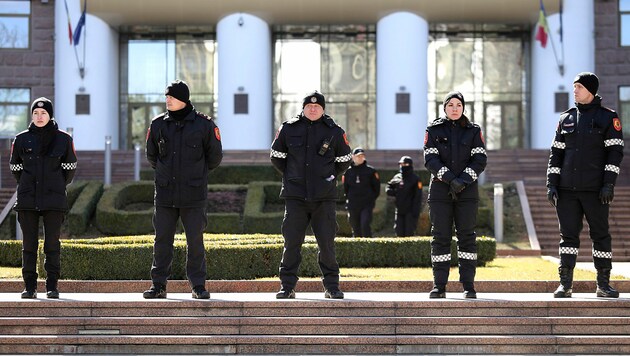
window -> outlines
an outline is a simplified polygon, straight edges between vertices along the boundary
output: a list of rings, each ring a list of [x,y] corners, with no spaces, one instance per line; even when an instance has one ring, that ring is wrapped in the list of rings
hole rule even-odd
[[[619,89],[619,105],[620,105],[618,113],[622,122],[622,127],[630,128],[630,86],[620,86]]]
[[[20,132],[26,129],[30,118],[29,108],[30,106],[30,89],[4,88],[0,88],[0,138],[11,138]]]
[[[619,0],[620,26],[620,46],[630,46],[630,0]]]
[[[29,44],[30,12],[30,1],[0,1],[0,48],[28,48]]]

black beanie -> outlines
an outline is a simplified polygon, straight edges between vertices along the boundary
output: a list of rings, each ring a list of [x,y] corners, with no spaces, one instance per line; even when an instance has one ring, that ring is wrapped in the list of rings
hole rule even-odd
[[[411,157],[409,156],[402,156],[399,161],[399,163],[407,163],[411,165],[413,165],[413,161]]]
[[[443,108],[444,110],[446,106],[450,100],[450,99],[455,98],[456,98],[461,101],[462,105],[462,112],[464,108],[465,110],[465,101],[463,96],[460,92],[456,91],[452,91],[454,92],[449,92],[445,97],[443,103]]]
[[[582,72],[577,74],[573,82],[574,83],[579,83],[583,85],[591,94],[596,95],[598,91],[599,84],[599,80],[597,76],[593,73],[589,72]]]
[[[36,108],[42,108],[47,111],[48,114],[51,119],[53,118],[53,105],[51,101],[47,98],[43,97],[41,97],[34,100],[31,106],[31,115]]]
[[[177,80],[173,82],[166,88],[165,95],[169,95],[185,103],[189,102],[190,93],[188,85],[183,81]]]
[[[303,103],[302,108],[303,108],[308,104],[319,104],[324,110],[325,108],[325,98],[323,94],[317,91],[314,91],[306,96],[305,98],[304,96]]]

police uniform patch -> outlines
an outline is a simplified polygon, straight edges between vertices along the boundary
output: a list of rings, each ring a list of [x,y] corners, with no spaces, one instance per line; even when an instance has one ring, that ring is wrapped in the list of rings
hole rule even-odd
[[[214,128],[214,133],[217,140],[220,141],[221,141],[221,137],[219,128],[217,127]]]
[[[616,131],[621,131],[622,127],[621,122],[619,119],[620,118],[614,118],[613,121],[613,126]]]
[[[44,103],[41,101],[37,103],[37,106],[41,108],[42,107],[44,106]]]
[[[480,138],[483,144],[485,145],[485,140],[481,131],[481,130],[479,131],[480,137]]]
[[[317,102],[317,98],[314,96],[313,95],[310,99],[311,103],[315,103]]]
[[[347,135],[348,134],[344,133],[343,138],[346,145],[349,145],[349,141],[348,140]]]
[[[148,141],[150,136],[150,131],[151,133],[150,126],[147,131],[146,137],[145,141],[149,142]]]
[[[424,145],[426,145],[428,141],[428,132],[425,132],[424,143]]]

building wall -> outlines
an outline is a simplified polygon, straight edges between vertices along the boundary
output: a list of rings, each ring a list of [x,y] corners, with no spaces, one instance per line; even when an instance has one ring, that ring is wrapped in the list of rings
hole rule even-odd
[[[630,47],[619,47],[619,40],[620,27],[619,20],[618,1],[604,0],[595,0],[595,72],[600,78],[599,94],[603,99],[603,104],[616,109],[619,105],[618,98],[618,86],[630,86]]]
[[[44,96],[54,100],[54,29],[55,25],[54,6],[54,0],[44,3],[37,0],[31,1],[30,48],[26,49],[2,49],[0,57],[0,70],[1,86],[7,88],[31,88],[31,99]]]

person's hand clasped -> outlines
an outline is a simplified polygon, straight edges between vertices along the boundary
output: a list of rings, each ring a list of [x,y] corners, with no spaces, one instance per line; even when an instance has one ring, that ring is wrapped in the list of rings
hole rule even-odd
[[[555,207],[557,206],[558,196],[558,191],[556,187],[552,185],[548,187],[547,194],[547,198],[551,206]]]
[[[614,195],[614,185],[609,183],[610,184],[606,184],[600,189],[599,198],[602,204],[609,204],[613,201]]]

